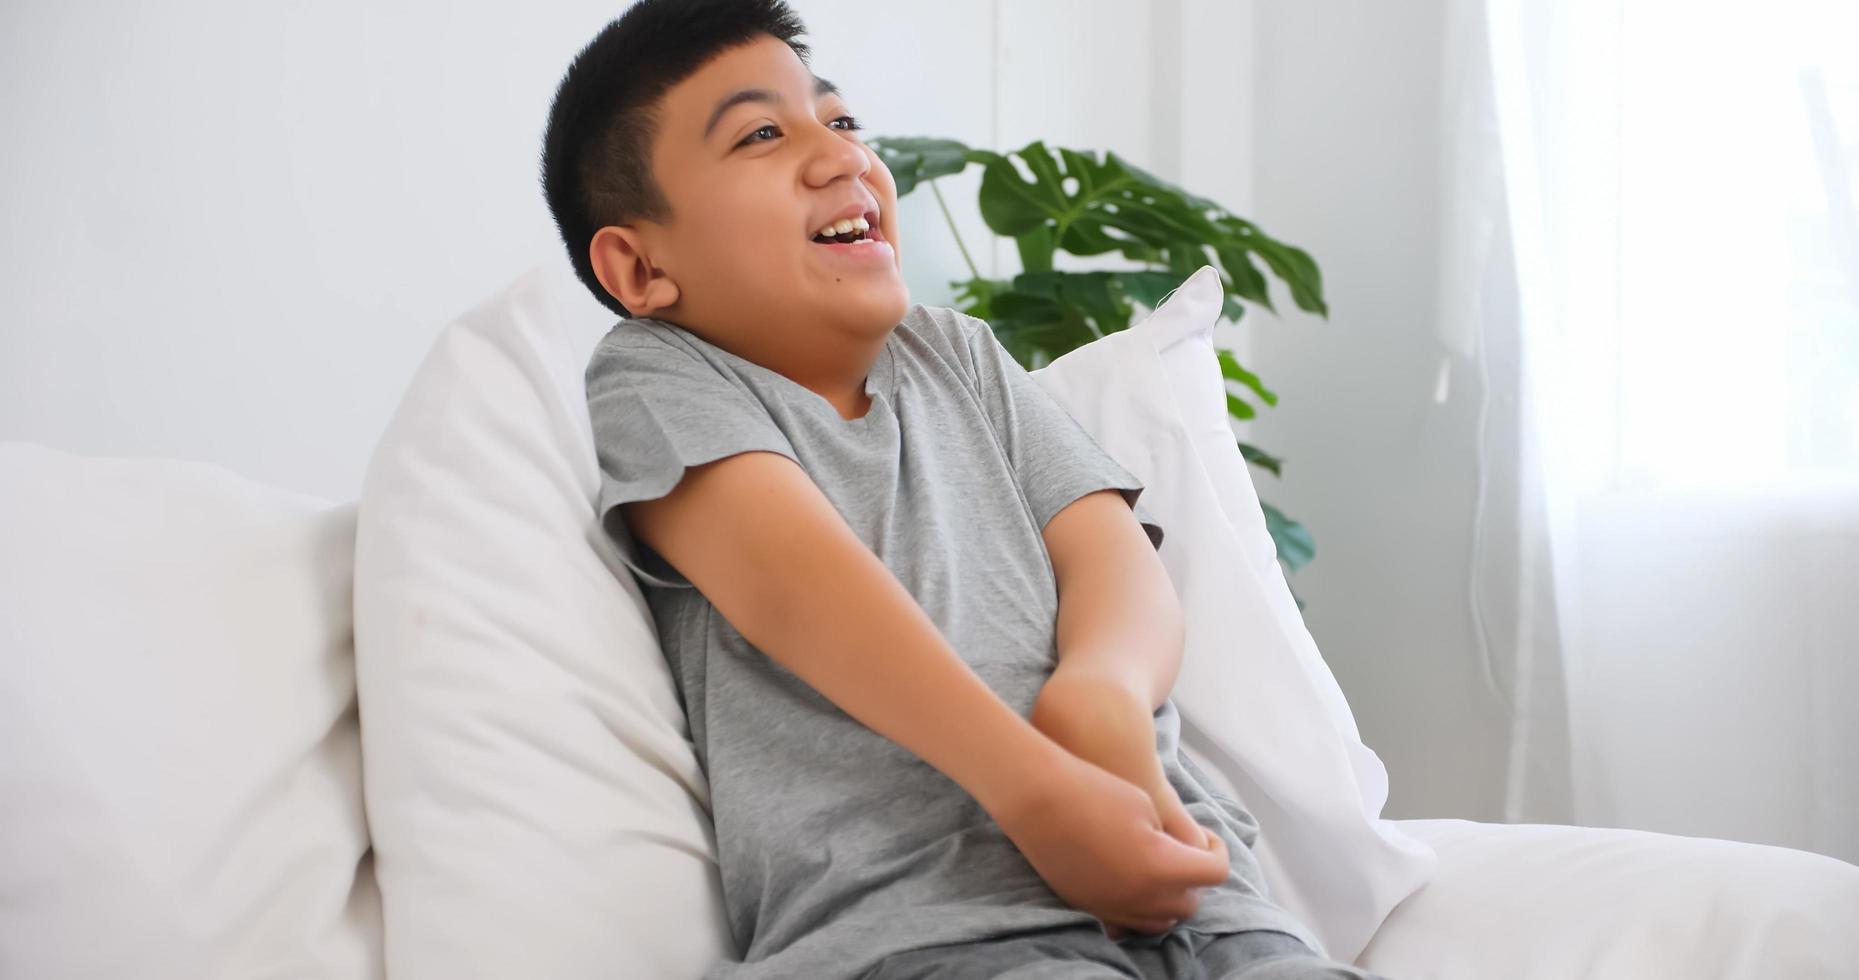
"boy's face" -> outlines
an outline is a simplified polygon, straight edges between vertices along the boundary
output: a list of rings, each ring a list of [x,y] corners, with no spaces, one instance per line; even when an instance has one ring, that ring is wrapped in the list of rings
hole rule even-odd
[[[784,42],[766,34],[716,56],[664,95],[651,156],[655,175],[673,210],[668,225],[644,221],[602,230],[593,243],[596,269],[604,263],[627,285],[614,292],[636,315],[658,316],[724,336],[739,330],[819,330],[823,325],[862,335],[881,334],[900,321],[910,303],[899,260],[894,179],[875,152],[862,142],[848,103],[837,93],[816,94],[819,81]],[[814,233],[852,210],[871,220],[874,242],[823,245],[813,242]],[[732,94],[765,89],[769,98],[731,101]]]

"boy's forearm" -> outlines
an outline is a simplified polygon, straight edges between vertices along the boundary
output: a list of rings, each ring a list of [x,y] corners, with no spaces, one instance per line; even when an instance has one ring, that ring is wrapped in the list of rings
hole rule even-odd
[[[1184,614],[1165,567],[1142,531],[1094,536],[1088,549],[1080,549],[1061,584],[1057,627],[1058,671],[1089,671],[1120,682],[1144,697],[1152,710],[1159,709],[1173,688],[1180,669],[1185,637]]]
[[[847,530],[826,540],[798,541],[779,577],[793,587],[778,589],[760,622],[737,625],[747,639],[858,721],[906,748],[957,783],[993,815],[1026,801],[1065,750],[1015,712],[966,664],[888,567]]]

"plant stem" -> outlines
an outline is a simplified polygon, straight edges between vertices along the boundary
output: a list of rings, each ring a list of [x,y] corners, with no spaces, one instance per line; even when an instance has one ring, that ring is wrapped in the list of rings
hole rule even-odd
[[[934,195],[962,255],[971,272],[972,278],[981,279],[980,274],[961,239],[956,229],[954,222],[934,179],[927,182]]]

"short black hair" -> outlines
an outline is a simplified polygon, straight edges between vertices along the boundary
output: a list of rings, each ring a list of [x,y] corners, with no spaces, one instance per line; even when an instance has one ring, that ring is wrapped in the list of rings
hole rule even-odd
[[[787,43],[805,64],[810,48],[796,39],[806,28],[782,0],[640,0],[606,27],[576,55],[561,79],[551,107],[541,154],[541,187],[579,279],[606,306],[626,318],[632,313],[598,282],[588,254],[593,235],[599,228],[643,219],[663,223],[671,217],[671,207],[651,169],[651,147],[660,127],[659,105],[665,93],[719,53],[767,34]]]

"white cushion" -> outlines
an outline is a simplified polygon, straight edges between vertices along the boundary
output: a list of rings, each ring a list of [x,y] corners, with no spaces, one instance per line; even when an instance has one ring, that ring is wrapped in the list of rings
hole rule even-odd
[[[582,379],[589,353],[614,320],[559,263],[537,267],[442,331],[377,449],[364,482],[358,539],[356,619],[369,810],[384,901],[390,972],[400,978],[530,975],[606,977],[622,962],[651,977],[694,977],[733,950],[722,913],[706,786],[645,600],[595,521],[598,474]],[[1186,582],[1193,640],[1178,692],[1186,738],[1205,745],[1204,760],[1278,837],[1261,862],[1285,901],[1334,949],[1353,956],[1392,906],[1422,882],[1433,855],[1378,820],[1381,799],[1365,799],[1352,766],[1353,719],[1346,738],[1332,715],[1348,710],[1306,634],[1292,635],[1278,603],[1290,600],[1282,578],[1262,579],[1245,555],[1272,552],[1261,521],[1228,521],[1150,339],[1159,327],[1115,333],[1036,372],[1110,452],[1151,486],[1143,499],[1174,507],[1171,574]],[[1207,639],[1213,628],[1257,640],[1243,662]],[[1155,324],[1176,323],[1200,291],[1191,288],[1149,318]],[[1066,379],[1117,411],[1079,410]],[[1109,372],[1107,360],[1138,355],[1132,344],[1144,345],[1132,372]],[[1238,720],[1210,725],[1207,705],[1225,703]],[[1130,454],[1129,445],[1152,438],[1167,449]],[[1266,775],[1249,782],[1242,770],[1256,763]],[[1198,368],[1219,372],[1209,347]],[[1284,861],[1313,862],[1293,875]]]
[[[165,460],[92,458],[16,441],[0,444],[0,810],[0,974],[24,978],[372,978],[382,976],[379,902],[367,855],[351,653],[350,580],[355,508],[276,490],[207,464]]]
[[[1203,266],[1143,321],[1067,353],[1031,374],[1115,459],[1145,483],[1144,502],[1169,537],[1159,552],[1185,609],[1187,634],[1174,700],[1182,715],[1183,745],[1261,824],[1255,848],[1272,898],[1316,931],[1326,955],[1347,962],[1357,955],[1391,910],[1428,880],[1436,860],[1430,849],[1379,816],[1387,794],[1386,769],[1360,739],[1339,687],[1306,629],[1282,574],[1247,470],[1228,425],[1225,390],[1211,336],[1223,299],[1216,271]]]
[[[1401,829],[1433,845],[1440,862],[1435,879],[1393,911],[1356,964],[1392,978],[1550,980],[1833,980],[1859,975],[1859,867],[1828,856],[1789,848],[1633,830],[1534,824],[1489,824],[1456,819],[1396,820]]]
[[[644,599],[595,522],[598,473],[582,378],[588,356],[614,318],[574,281],[565,263],[535,268],[444,328],[387,427],[365,473],[357,543],[355,611],[368,807],[383,897],[389,972],[395,979],[695,977],[728,949],[705,781]]]
[[[1386,770],[1376,755],[1362,745],[1355,719],[1341,690],[1306,629],[1277,561],[1275,540],[1271,537],[1249,467],[1237,444],[1226,403],[1227,388],[1213,342],[1213,328],[1220,316],[1224,294],[1218,272],[1211,266],[1201,266],[1138,325],[1160,357],[1182,424],[1216,492],[1215,498],[1239,541],[1238,554],[1255,574],[1274,619],[1284,619],[1292,656],[1305,671],[1334,729],[1351,749],[1359,785],[1377,815],[1388,793]]]

